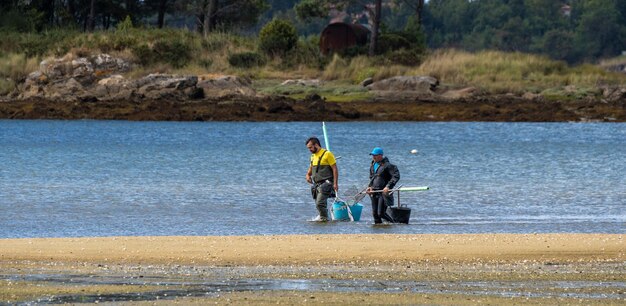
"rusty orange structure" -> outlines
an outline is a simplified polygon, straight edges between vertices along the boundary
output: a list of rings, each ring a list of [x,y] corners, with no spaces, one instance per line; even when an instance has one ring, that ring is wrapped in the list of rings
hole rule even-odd
[[[369,37],[370,31],[367,27],[359,24],[352,24],[340,22],[332,23],[325,27],[320,36],[320,52],[325,55],[331,54],[340,50],[357,45],[359,46],[366,45]]]

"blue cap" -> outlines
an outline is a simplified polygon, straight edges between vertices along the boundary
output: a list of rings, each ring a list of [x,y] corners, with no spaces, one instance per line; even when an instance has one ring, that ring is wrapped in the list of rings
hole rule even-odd
[[[371,155],[383,155],[383,149],[379,147],[375,147],[370,154]]]

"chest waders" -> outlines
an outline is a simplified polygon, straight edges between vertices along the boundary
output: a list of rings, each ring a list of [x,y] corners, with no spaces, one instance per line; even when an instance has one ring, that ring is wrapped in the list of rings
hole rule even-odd
[[[313,184],[311,188],[312,195],[313,199],[317,199],[318,187],[328,181],[329,180],[322,180],[316,181],[316,180],[323,156],[329,151],[325,150],[324,151],[320,156],[315,167],[312,167],[312,178]],[[313,166],[314,165],[312,161],[311,162],[311,166]]]
[[[333,183],[328,180],[330,179],[320,179],[317,177],[323,156],[329,151],[325,150],[318,159],[317,164],[312,170],[313,174],[312,176],[313,184],[311,188],[311,192],[312,196],[315,201],[316,205],[319,215],[322,219],[328,219],[327,199],[334,196]],[[312,167],[314,162],[311,162]],[[317,178],[320,181],[316,181]]]

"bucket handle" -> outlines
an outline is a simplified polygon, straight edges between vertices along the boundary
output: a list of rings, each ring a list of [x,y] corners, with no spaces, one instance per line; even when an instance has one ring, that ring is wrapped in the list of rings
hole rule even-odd
[[[339,202],[343,203],[344,206],[346,206],[346,208],[348,215],[350,219],[350,221],[354,222],[354,219],[349,206],[347,203],[347,202],[344,201],[337,195],[334,200],[333,204]],[[331,204],[331,209],[332,211],[333,207]],[[334,213],[333,216],[334,218]]]

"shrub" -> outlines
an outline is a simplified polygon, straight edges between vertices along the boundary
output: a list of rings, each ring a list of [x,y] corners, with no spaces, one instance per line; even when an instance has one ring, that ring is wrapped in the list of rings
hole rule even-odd
[[[123,33],[112,32],[114,33],[108,33],[99,37],[100,38],[97,42],[96,46],[103,52],[107,53],[113,51],[121,51],[133,47],[137,42],[135,38],[122,32]]]
[[[21,10],[19,9],[7,11],[0,11],[0,28],[2,28],[10,31],[29,32],[39,31],[42,30],[46,22],[46,17],[44,13],[33,8],[31,9]]]
[[[374,77],[378,71],[378,69],[374,67],[368,67],[360,69],[356,72],[352,79],[353,84],[358,84],[368,78]]]
[[[401,49],[394,51],[388,52],[385,56],[385,64],[397,64],[407,66],[417,66],[421,64],[422,60],[422,56],[418,52],[414,50]]]
[[[213,64],[213,60],[209,58],[205,59],[199,59],[198,61],[198,65],[205,69],[209,69]]]
[[[154,43],[153,51],[157,54],[158,61],[165,62],[171,64],[173,67],[178,68],[183,67],[191,61],[191,50],[189,46],[179,41],[160,40]]]
[[[23,54],[8,54],[5,56],[0,57],[0,78],[6,78],[16,82],[21,82],[26,78],[28,74],[38,69],[38,62],[37,58],[30,58]]]
[[[426,49],[426,39],[425,34],[422,29],[422,27],[417,20],[415,15],[409,17],[405,26],[404,30],[400,32],[402,36],[406,38],[411,44],[411,48],[418,51],[423,54]]]
[[[291,68],[300,65],[314,69],[323,69],[330,59],[321,55],[319,51],[319,45],[318,38],[314,37],[311,37],[307,39],[299,39],[297,46],[282,57],[280,66],[283,68]]]
[[[10,94],[15,88],[15,83],[13,80],[6,78],[0,78],[0,96],[4,96]]]
[[[339,53],[342,57],[347,58],[352,58],[363,55],[367,55],[369,46],[367,45],[360,46],[354,45],[356,46],[351,46],[347,48],[345,48],[339,51]]]
[[[68,51],[76,45],[72,43],[72,38],[78,34],[74,31],[70,30],[52,30],[44,32],[35,33],[1,32],[2,39],[0,39],[0,49],[8,53],[23,53],[29,57],[50,55]]]
[[[129,15],[127,15],[125,19],[117,25],[116,30],[117,32],[128,33],[132,28],[133,30],[133,24],[131,19]]]
[[[137,59],[139,63],[143,66],[148,66],[154,63],[155,63],[154,55],[150,47],[146,44],[142,44],[132,48],[132,52],[133,54]]]
[[[386,33],[381,35],[378,41],[377,53],[380,54],[401,49],[407,49],[411,48],[411,44],[409,40],[405,37],[397,33]]]
[[[297,44],[298,38],[295,27],[290,22],[283,20],[275,19],[264,26],[261,30],[259,36],[259,49],[268,54],[273,56],[276,55],[283,55],[294,48]]]
[[[132,52],[139,61],[141,65],[146,66],[158,63],[167,63],[176,68],[180,68],[188,64],[192,60],[191,49],[188,45],[178,41],[159,40],[155,42],[153,46],[151,47],[146,44],[142,44],[132,48]]]
[[[29,34],[24,34],[24,36],[20,43],[20,47],[21,51],[28,57],[41,56],[46,54],[51,48],[52,43],[45,35]]]
[[[266,62],[262,55],[256,52],[243,52],[239,53],[235,53],[228,56],[228,61],[231,66],[241,68],[251,68],[257,66],[263,66]]]
[[[211,52],[213,52],[225,49],[229,42],[225,39],[222,39],[222,37],[215,38],[215,36],[210,36],[206,39],[201,40],[201,47],[205,50]]]

